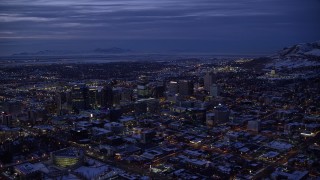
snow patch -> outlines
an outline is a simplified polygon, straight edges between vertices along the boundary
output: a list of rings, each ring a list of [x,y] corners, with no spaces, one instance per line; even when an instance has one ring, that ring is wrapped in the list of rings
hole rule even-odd
[[[270,63],[269,63],[264,67],[269,68],[274,68],[278,69],[289,68],[289,69],[294,68],[298,68],[311,66],[315,66],[320,65],[320,63],[315,61],[312,61],[304,59],[275,59],[274,62]]]
[[[304,54],[316,56],[320,56],[320,49],[314,49],[312,50],[307,52]]]

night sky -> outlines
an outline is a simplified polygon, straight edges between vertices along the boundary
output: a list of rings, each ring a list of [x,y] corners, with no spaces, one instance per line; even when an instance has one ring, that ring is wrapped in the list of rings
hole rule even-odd
[[[201,53],[205,52],[219,54],[258,54],[271,53],[286,46],[302,42],[311,42],[320,40],[320,0],[314,0],[90,0],[0,0],[0,55],[9,55],[13,53],[38,51],[47,49],[54,50],[88,50],[99,48],[119,47],[132,49],[141,52],[188,52]]]

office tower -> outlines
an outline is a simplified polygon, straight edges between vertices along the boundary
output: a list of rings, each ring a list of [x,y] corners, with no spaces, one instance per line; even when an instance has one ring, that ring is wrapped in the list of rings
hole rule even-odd
[[[113,89],[113,103],[112,101],[113,105],[113,106],[117,106],[120,105],[121,100],[122,96],[122,92],[121,88],[117,88]]]
[[[89,98],[88,96],[89,90],[87,86],[80,84],[79,85],[75,85],[72,87],[71,94],[72,107],[77,110],[84,110],[89,108]]]
[[[216,84],[212,84],[210,87],[210,96],[215,97],[219,96],[220,94],[220,86],[219,86]]]
[[[179,88],[179,94],[183,96],[188,96],[193,95],[193,82],[188,80],[180,80],[178,86],[179,84],[178,88],[179,86],[178,90]]]
[[[37,109],[33,109],[28,111],[28,119],[29,123],[33,124],[33,125],[35,124],[42,123],[48,119],[48,115],[47,117],[48,112],[44,109],[39,108]]]
[[[177,102],[177,101],[179,98],[178,94],[166,93],[165,96],[166,96],[166,100],[172,102]]]
[[[145,85],[138,84],[137,87],[137,92],[138,98],[145,98],[149,97],[149,91],[147,86]]]
[[[146,76],[143,75],[138,78],[137,88],[137,92],[138,98],[145,98],[149,97],[149,90],[147,85],[149,81],[149,78]]]
[[[204,77],[204,89],[209,92],[210,90],[211,85],[215,82],[215,80],[214,73],[212,72],[207,72]]]
[[[137,115],[139,115],[147,113],[157,113],[159,110],[159,102],[158,100],[153,98],[148,98],[150,99],[143,99],[136,101],[134,107],[136,116]]]
[[[12,115],[4,112],[2,112],[1,117],[1,123],[0,121],[1,125],[10,126],[12,125],[12,119],[13,121]]]
[[[164,93],[165,89],[163,85],[155,85],[157,86],[153,86],[150,91],[151,97],[155,98],[159,98],[164,96]]]
[[[100,99],[101,99],[100,97],[102,88],[97,86],[91,86],[88,91],[89,103],[90,107],[95,109],[99,107],[100,105]]]
[[[230,112],[227,107],[224,106],[220,104],[214,108],[214,111],[215,115],[214,120],[216,124],[223,124],[229,122],[229,118]]]
[[[155,137],[156,133],[154,130],[145,130],[147,131],[143,131],[141,134],[141,142],[145,144],[150,143],[151,143],[153,138]]]
[[[140,101],[140,100],[136,102],[135,103],[134,105],[135,115],[139,115],[147,113],[147,103],[144,101]]]
[[[12,115],[13,117],[13,118],[20,113],[23,105],[20,101],[10,100],[11,101],[7,101],[3,103],[3,111]]]
[[[203,108],[188,108],[186,112],[186,114],[193,123],[200,124],[205,124],[206,120],[206,110]]]
[[[158,99],[150,98],[147,100],[147,111],[150,113],[158,113],[160,108],[159,105],[159,101]]]
[[[132,89],[127,88],[123,88],[122,90],[121,88],[121,101],[129,101],[129,102],[133,100],[133,93]]]
[[[34,110],[29,110],[28,113],[28,120],[31,124],[35,124],[37,119],[37,112]]]
[[[171,81],[167,83],[167,92],[171,94],[177,94],[178,92],[178,82],[174,81]]]
[[[57,112],[56,110],[57,115],[61,115],[63,114],[63,110],[66,108],[67,100],[67,94],[63,92],[57,92],[55,96],[55,102],[57,106]]]
[[[109,108],[113,106],[113,96],[114,96],[112,87],[108,86],[106,86],[102,89],[101,96],[101,106],[107,108]]]

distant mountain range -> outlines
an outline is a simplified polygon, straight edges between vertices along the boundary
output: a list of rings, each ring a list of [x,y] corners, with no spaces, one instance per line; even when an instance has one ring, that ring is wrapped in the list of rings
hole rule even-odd
[[[298,44],[288,47],[286,47],[274,54],[267,57],[254,59],[256,60],[252,62],[252,68],[256,66],[266,69],[277,68],[275,69],[291,68],[295,68],[315,66],[320,66],[320,41],[309,43],[302,43]],[[113,47],[109,48],[97,48],[92,50],[84,51],[52,50],[46,50],[35,52],[25,52],[21,53],[13,54],[13,56],[52,56],[75,55],[130,55],[135,54],[139,56],[141,53],[129,49],[125,49],[117,47]],[[179,52],[184,52],[184,50],[179,50],[175,49],[177,50],[172,50],[169,54],[176,53],[174,54],[179,54]],[[147,55],[146,53],[142,55]]]
[[[103,54],[121,54],[133,52],[135,52],[129,49],[125,49],[117,47],[113,47],[109,48],[97,48],[93,50],[85,51],[77,51],[59,50],[45,50],[34,52],[28,52],[16,53],[12,55],[14,56],[40,56],[59,55],[77,55],[98,54],[96,55]]]
[[[111,47],[113,48],[101,49],[103,48],[98,48],[93,51],[93,52],[97,53],[106,54],[110,54],[108,53],[113,54],[117,54],[126,53],[133,52],[132,50],[128,49],[124,49],[116,47]]]
[[[274,68],[278,69],[289,68],[296,68],[305,67],[316,66],[320,66],[320,41],[316,41],[318,42],[308,43],[302,43],[288,47],[285,48],[281,50],[275,54],[269,57],[272,59],[264,66],[267,68]]]
[[[306,57],[314,56],[316,57],[320,57],[320,41],[316,41],[318,42],[308,43],[303,43],[291,46],[292,47],[287,47],[282,50],[278,52],[278,56],[282,58],[299,57],[301,58]]]

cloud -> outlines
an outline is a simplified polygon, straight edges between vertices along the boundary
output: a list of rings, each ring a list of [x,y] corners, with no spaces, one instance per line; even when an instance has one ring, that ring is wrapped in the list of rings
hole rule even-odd
[[[0,22],[15,22],[22,21],[39,22],[45,22],[54,20],[54,18],[39,17],[25,16],[21,14],[15,14],[11,13],[13,14],[0,14]]]
[[[0,33],[0,39],[22,39],[42,39],[46,40],[51,39],[98,39],[102,40],[115,39],[207,39],[215,40],[218,39],[224,39],[229,42],[238,40],[260,38],[263,40],[264,35],[268,37],[282,35],[286,37],[289,42],[290,38],[287,32],[295,33],[295,38],[316,37],[318,33],[314,33],[320,28],[314,17],[320,16],[318,9],[320,3],[316,0],[311,0],[307,2],[298,0],[193,0],[73,0],[35,0],[31,1],[23,0],[0,0],[0,32],[11,32],[11,34]]]

